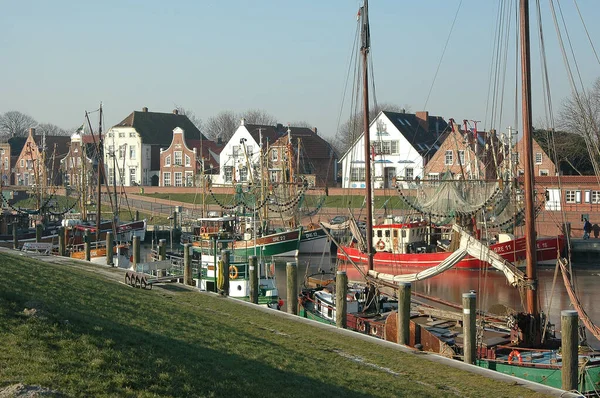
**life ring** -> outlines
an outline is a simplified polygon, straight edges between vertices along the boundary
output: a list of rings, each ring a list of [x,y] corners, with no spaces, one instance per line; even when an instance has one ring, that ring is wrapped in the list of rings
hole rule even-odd
[[[237,279],[238,277],[238,268],[234,265],[230,265],[229,268],[229,275],[231,279]]]
[[[206,228],[205,227],[201,227],[200,230],[200,231],[202,234],[206,232]]]
[[[517,358],[519,363],[522,363],[522,358],[520,352],[516,350],[512,350],[508,357],[508,363],[511,364],[513,363],[513,359],[516,357]]]
[[[379,240],[378,244],[377,242],[377,248],[380,250],[384,250],[385,246],[385,244],[382,240]]]
[[[365,333],[366,327],[364,320],[360,318],[358,318],[357,323],[357,330],[362,333]]]

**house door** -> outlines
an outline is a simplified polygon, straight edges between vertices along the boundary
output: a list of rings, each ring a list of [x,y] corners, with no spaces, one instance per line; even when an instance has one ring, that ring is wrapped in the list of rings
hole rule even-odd
[[[394,167],[387,167],[384,169],[385,187],[388,188],[393,188],[394,186],[394,182],[396,175],[396,168]]]

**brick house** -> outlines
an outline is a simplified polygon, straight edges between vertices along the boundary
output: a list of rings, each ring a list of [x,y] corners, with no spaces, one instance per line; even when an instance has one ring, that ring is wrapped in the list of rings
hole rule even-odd
[[[489,180],[498,178],[497,167],[496,165],[502,161],[503,157],[500,143],[494,130],[490,132],[481,132],[469,129],[465,120],[462,129],[450,118],[449,123],[451,130],[442,136],[440,147],[433,155],[424,168],[424,177],[433,180],[450,177],[456,179],[482,179]]]
[[[78,132],[70,136],[70,142],[68,151],[64,158],[60,160],[61,168],[64,177],[63,181],[64,185],[73,187],[76,189],[81,189],[85,187],[93,186],[97,184],[96,173],[94,170],[94,163],[88,150],[88,146],[93,146],[93,144],[87,146],[84,142],[83,136]]]
[[[1,177],[0,179],[2,186],[6,186],[11,184],[11,149],[9,142],[0,142],[0,173]]]
[[[159,186],[170,187],[168,186],[183,187],[199,186],[201,182],[200,180],[204,165],[205,174],[218,174],[218,155],[221,147],[216,143],[209,140],[186,140],[185,132],[182,128],[176,127],[173,131],[171,144],[168,148],[160,150],[160,179]]]
[[[66,136],[49,136],[41,137],[35,135],[35,128],[30,128],[29,133],[22,150],[17,159],[14,167],[15,185],[28,186],[37,185],[42,186],[62,184],[62,174],[60,170],[60,161],[68,151],[68,145],[71,139]],[[44,158],[44,164],[40,161]]]
[[[534,138],[533,141],[532,148],[533,158],[534,176],[553,176],[557,174],[555,164],[537,142]],[[517,175],[524,175],[524,167],[522,155],[524,152],[524,143],[522,137],[515,145],[512,149],[514,161],[516,165]]]

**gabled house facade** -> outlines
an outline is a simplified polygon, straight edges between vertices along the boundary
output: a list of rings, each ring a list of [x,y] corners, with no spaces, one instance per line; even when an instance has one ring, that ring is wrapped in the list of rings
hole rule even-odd
[[[494,130],[487,132],[480,132],[475,129],[469,129],[466,121],[463,121],[463,130],[450,118],[449,123],[450,129],[443,137],[440,146],[425,167],[424,178],[429,180],[452,179],[477,179],[490,180],[498,178],[498,166],[502,161],[505,152]]]
[[[149,112],[145,106],[141,111],[134,111],[119,123],[109,129],[104,137],[104,159],[107,178],[110,185],[134,186],[139,185],[146,186],[153,185],[158,186],[160,181],[160,149],[170,147],[174,129],[178,127],[186,131],[188,138],[206,139],[186,115],[180,115],[176,109],[171,113]]]
[[[39,186],[58,185],[62,184],[62,174],[60,171],[60,160],[64,157],[68,150],[68,145],[71,139],[66,136],[47,136],[43,137],[35,135],[35,128],[30,128],[29,133],[22,150],[18,156],[14,167],[15,181],[15,185],[27,186],[31,186],[35,185]]]
[[[94,186],[97,184],[96,174],[94,170],[94,163],[88,155],[82,135],[77,132],[70,137],[70,143],[68,151],[64,158],[60,160],[61,167],[61,171],[64,177],[63,182],[64,186],[69,186],[75,189],[81,190],[85,187]]]
[[[371,149],[371,155],[374,164],[372,168],[375,188],[393,188],[395,181],[404,181],[408,183],[417,179],[422,179],[425,166],[440,146],[442,137],[449,125],[440,116],[430,116],[427,111],[415,113],[417,114],[381,111],[369,126]],[[342,171],[342,188],[365,188],[365,158],[363,133],[340,159]]]
[[[552,176],[557,175],[557,170],[555,164],[537,142],[535,139],[532,139],[533,169],[533,176]],[[514,146],[512,152],[512,160],[515,165],[517,175],[520,176],[524,174],[524,169],[523,154],[525,149],[522,137]]]
[[[183,129],[178,127],[173,130],[171,145],[167,148],[160,150],[160,180],[159,185],[166,187],[172,186],[179,187],[186,187],[201,186],[203,170],[205,174],[215,174],[218,170],[218,153],[220,153],[219,146],[215,143],[209,140],[187,140]]]
[[[11,148],[9,142],[0,142],[0,178],[2,186],[12,185],[11,179],[12,171],[11,156]]]

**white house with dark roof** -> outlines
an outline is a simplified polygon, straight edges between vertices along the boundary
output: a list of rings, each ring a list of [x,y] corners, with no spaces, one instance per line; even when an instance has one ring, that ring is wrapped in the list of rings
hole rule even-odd
[[[370,122],[370,129],[371,153],[374,160],[372,169],[375,188],[392,188],[395,180],[403,180],[410,181],[423,178],[423,168],[440,146],[440,138],[448,126],[442,117],[429,115],[427,111],[414,114],[382,111]],[[364,134],[361,135],[340,159],[342,170],[342,188],[365,188],[365,169]]]
[[[145,106],[141,111],[134,111],[122,121],[108,130],[105,135],[103,144],[105,168],[107,179],[111,186],[115,180],[117,185],[130,186],[140,185],[144,186],[159,185],[160,163],[160,150],[170,146],[173,138],[173,131],[178,127],[186,131],[186,138],[204,140],[205,138],[187,116],[179,114],[177,110],[170,113],[149,112]]]

